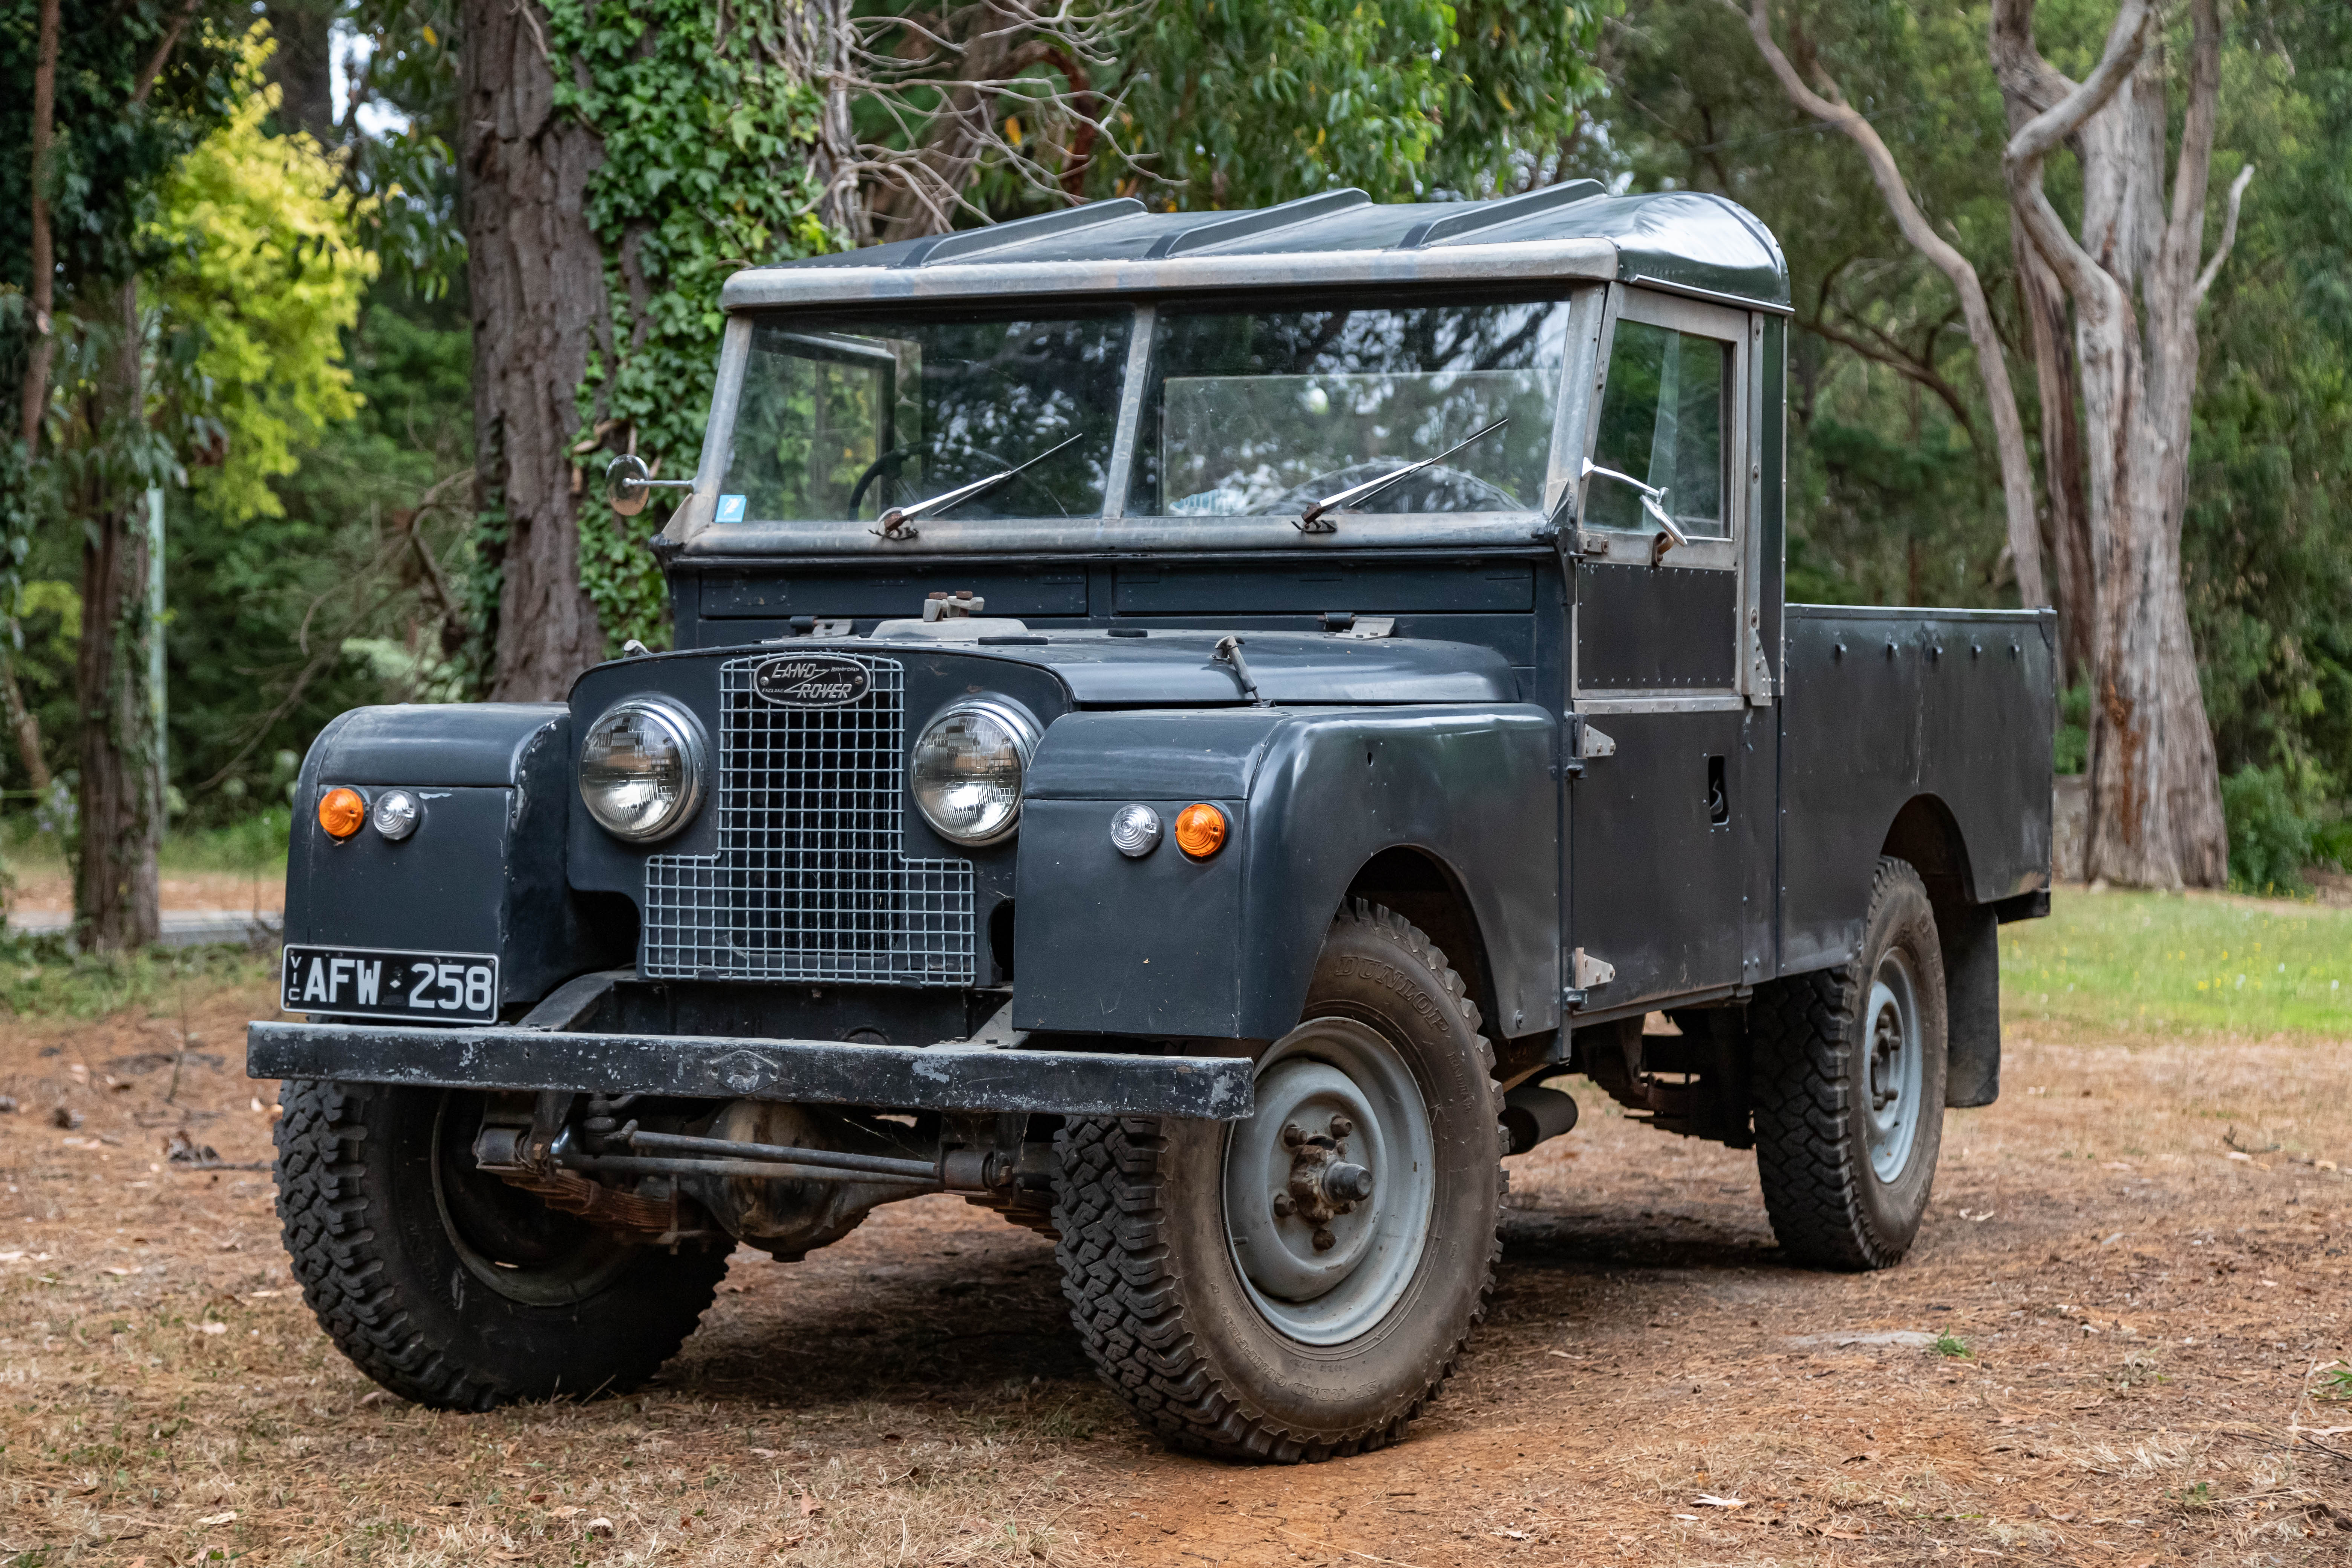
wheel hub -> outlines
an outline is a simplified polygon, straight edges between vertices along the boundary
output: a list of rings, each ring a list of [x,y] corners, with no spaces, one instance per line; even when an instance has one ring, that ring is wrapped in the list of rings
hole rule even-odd
[[[1921,1117],[1929,1110],[1923,1105],[1924,1058],[1915,980],[1906,959],[1899,950],[1886,954],[1873,975],[1864,1015],[1865,1055],[1862,1076],[1865,1104],[1866,1144],[1874,1173],[1882,1183],[1894,1183],[1909,1164]]]
[[[1263,1313],[1286,1333],[1311,1343],[1338,1342],[1377,1321],[1410,1285],[1433,1204],[1434,1152],[1426,1103],[1397,1049],[1372,1028],[1349,1019],[1313,1020],[1271,1048],[1259,1066],[1256,1114],[1228,1133],[1223,1195],[1228,1230],[1242,1280]]]
[[[1271,1210],[1280,1219],[1297,1218],[1315,1227],[1310,1244],[1318,1251],[1328,1251],[1336,1246],[1336,1235],[1328,1228],[1328,1221],[1350,1212],[1373,1196],[1374,1185],[1370,1170],[1346,1159],[1346,1141],[1355,1131],[1353,1120],[1343,1113],[1331,1116],[1327,1132],[1308,1132],[1296,1121],[1286,1121],[1280,1133],[1282,1144],[1293,1153],[1287,1185],[1272,1198]]]

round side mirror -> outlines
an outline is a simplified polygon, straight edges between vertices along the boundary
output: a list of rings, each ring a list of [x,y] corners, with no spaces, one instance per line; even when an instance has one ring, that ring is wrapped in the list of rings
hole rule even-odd
[[[605,478],[605,494],[614,511],[623,517],[633,517],[644,511],[650,496],[650,469],[642,458],[632,453],[615,458],[607,468]]]

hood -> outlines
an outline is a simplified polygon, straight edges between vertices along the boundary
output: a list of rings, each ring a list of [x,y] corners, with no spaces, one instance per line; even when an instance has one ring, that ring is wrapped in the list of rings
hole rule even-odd
[[[781,646],[798,651],[886,652],[917,658],[945,654],[1001,659],[1050,670],[1081,707],[1248,705],[1233,667],[1212,657],[1224,632],[1151,629],[1141,636],[1113,636],[1104,630],[982,632],[968,642],[927,626],[925,634],[842,639],[793,639]],[[1281,705],[1519,701],[1516,676],[1502,654],[1483,646],[1430,639],[1362,638],[1313,633],[1240,633],[1242,658],[1265,700]]]

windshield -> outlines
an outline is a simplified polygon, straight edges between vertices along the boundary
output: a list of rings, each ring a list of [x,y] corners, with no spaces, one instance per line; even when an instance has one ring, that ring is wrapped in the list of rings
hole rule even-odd
[[[1132,313],[1117,309],[1097,313],[1059,312],[1052,319],[961,310],[953,320],[861,312],[763,320],[754,326],[716,516],[718,522],[874,520],[892,506],[905,506],[1020,465],[1068,444],[1019,477],[953,507],[954,518],[1094,516],[1102,512]]]
[[[1164,310],[1159,318],[1128,512],[1138,516],[1295,515],[1313,503],[1442,452],[1500,418],[1508,424],[1445,460],[1365,500],[1361,510],[1377,514],[1531,510],[1541,506],[1570,310],[1564,300],[1507,304],[1337,308],[1244,313]]]

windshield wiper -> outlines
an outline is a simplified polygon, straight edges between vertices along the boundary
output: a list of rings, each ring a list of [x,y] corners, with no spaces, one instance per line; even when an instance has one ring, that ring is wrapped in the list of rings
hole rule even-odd
[[[878,516],[878,526],[868,531],[888,540],[901,540],[916,538],[919,531],[909,525],[915,519],[935,515],[992,490],[1031,468],[1085,438],[1077,434],[1024,461],[981,479],[903,507],[892,507]]]
[[[1297,526],[1302,531],[1313,533],[1336,531],[1336,525],[1319,521],[1328,512],[1351,506],[1370,498],[1413,475],[1437,464],[1509,423],[1507,416],[1500,417],[1438,454],[1406,466],[1380,478],[1340,491],[1312,503],[1302,511]]]

